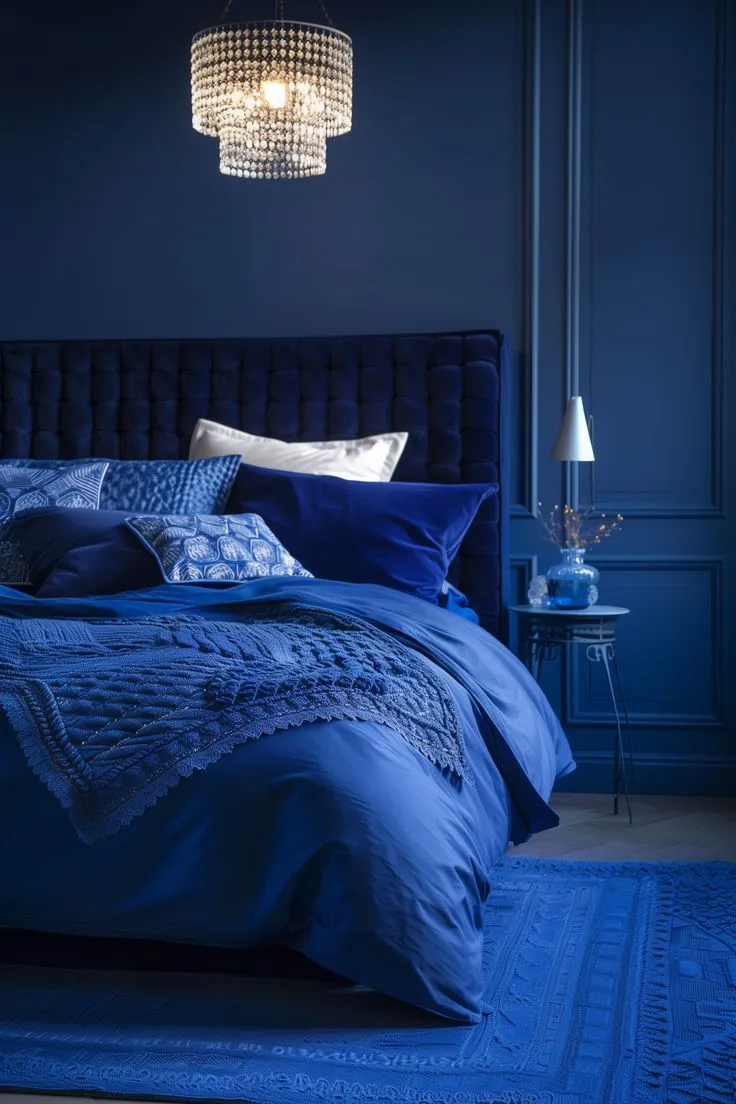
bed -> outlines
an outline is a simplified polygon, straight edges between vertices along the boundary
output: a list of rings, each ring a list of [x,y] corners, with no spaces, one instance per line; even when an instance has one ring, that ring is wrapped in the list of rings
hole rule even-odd
[[[17,521],[19,533],[48,520],[39,555],[47,555],[59,516],[101,521],[99,492],[114,469],[127,514],[114,531],[128,541],[135,587],[75,594],[0,587],[0,766],[0,928],[214,947],[284,946],[349,979],[461,1023],[481,1017],[481,906],[493,886],[493,867],[509,846],[557,823],[547,803],[555,777],[575,768],[567,741],[542,691],[504,644],[508,573],[507,350],[500,332],[205,342],[6,343],[0,346],[0,471],[21,471],[34,506],[44,507],[51,482],[63,488],[49,509],[28,509]],[[253,530],[253,548],[267,549],[275,528],[278,568],[244,582],[170,574],[165,555],[184,540],[180,513],[167,528],[149,512],[135,513],[135,463],[186,461],[200,419],[286,442],[335,442],[397,433],[408,436],[390,482],[360,485],[312,474],[287,476],[233,460],[236,481],[247,475],[245,496],[216,508],[196,539],[226,547],[243,534],[226,519],[264,517],[269,535]],[[473,506],[445,550],[447,579],[434,598],[370,573],[385,534],[370,512],[388,494],[401,503],[401,571],[413,572],[413,542],[425,502],[445,493]],[[356,536],[347,578],[338,576],[352,533],[344,524],[351,509]],[[448,591],[475,612],[472,620],[442,605]],[[77,508],[97,479],[97,511]],[[312,526],[309,555],[290,554]],[[94,561],[106,569],[118,562],[113,552]],[[337,567],[309,571],[322,556]],[[278,528],[268,510],[279,494]],[[305,513],[294,526],[295,495]]]

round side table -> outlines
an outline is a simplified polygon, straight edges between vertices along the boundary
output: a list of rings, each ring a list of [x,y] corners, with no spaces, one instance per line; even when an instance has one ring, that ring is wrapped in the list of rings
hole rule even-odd
[[[627,731],[629,760],[633,773],[633,757],[630,724],[615,649],[616,630],[619,619],[631,612],[625,607],[596,605],[581,609],[561,609],[518,604],[510,609],[518,617],[520,630],[519,656],[539,682],[544,661],[557,659],[561,647],[568,645],[585,645],[589,662],[601,662],[605,670],[615,718],[613,794],[614,802],[614,814],[618,814],[619,795],[623,792],[630,823],[632,819],[623,742],[621,714]]]

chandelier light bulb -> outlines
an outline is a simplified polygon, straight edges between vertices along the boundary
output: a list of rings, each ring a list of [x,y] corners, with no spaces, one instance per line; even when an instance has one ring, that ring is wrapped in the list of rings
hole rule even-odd
[[[286,106],[287,98],[287,88],[282,82],[270,80],[262,82],[261,87],[261,92],[266,103],[273,109],[281,109]]]

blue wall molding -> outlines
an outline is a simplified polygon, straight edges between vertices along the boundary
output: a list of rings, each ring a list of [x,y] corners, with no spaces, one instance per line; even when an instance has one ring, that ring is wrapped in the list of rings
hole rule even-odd
[[[655,753],[639,754],[634,747],[635,780],[629,787],[633,795],[653,793],[688,794],[697,795],[702,794],[731,796],[736,782],[736,756],[659,754]],[[569,778],[559,780],[555,789],[564,791],[608,793],[612,789],[613,748],[608,752],[574,752],[577,769]],[[634,804],[634,818],[638,814]]]
[[[581,251],[581,158],[582,136],[582,0],[567,0],[567,91],[566,207],[565,276],[565,362],[562,403],[563,411],[570,396],[580,393],[580,273]],[[565,502],[575,505],[579,503],[578,464],[564,464]]]
[[[711,369],[712,380],[711,403],[712,426],[711,443],[711,480],[712,516],[724,517],[724,457],[725,411],[724,393],[726,377],[725,306],[727,284],[726,271],[726,231],[727,221],[726,198],[728,194],[726,146],[728,133],[727,122],[726,53],[728,0],[716,0],[714,48],[714,109],[715,131],[714,135],[713,258],[713,303]]]
[[[523,466],[524,502],[512,505],[511,513],[513,517],[534,518],[538,516],[538,487],[539,437],[538,413],[540,254],[541,115],[542,0],[526,0],[524,11],[524,132],[523,139],[524,161],[524,198],[522,301],[523,317],[523,349],[520,359],[522,375],[522,400],[517,438],[519,460]]]
[[[567,0],[567,38],[568,60],[567,77],[566,224],[565,263],[565,363],[563,407],[570,395],[579,393],[580,373],[579,359],[580,329],[580,268],[581,246],[581,157],[582,135],[581,128],[582,106],[582,0]]]
[[[595,555],[595,562],[604,577],[606,570],[660,575],[669,571],[706,573],[709,581],[709,639],[712,650],[712,664],[710,670],[710,711],[683,712],[682,708],[670,711],[637,710],[635,701],[627,691],[626,678],[626,660],[619,647],[623,684],[627,699],[629,718],[634,728],[704,730],[723,729],[725,671],[729,668],[727,663],[724,612],[726,605],[725,585],[726,557],[680,556],[664,556],[641,554],[624,557]],[[563,720],[564,727],[588,727],[615,724],[612,708],[596,709],[585,706],[581,701],[582,690],[589,686],[590,665],[579,649],[572,649],[570,661],[566,666]],[[685,649],[697,647],[697,643],[683,638],[681,646]],[[675,625],[668,622],[667,631],[671,634]],[[629,617],[637,615],[633,609]],[[649,655],[650,662],[657,658]]]
[[[538,562],[536,554],[513,553],[510,558],[510,604],[526,604],[528,600],[528,591],[531,581],[538,573]],[[509,646],[514,653],[518,655],[519,640],[518,635],[518,618],[514,615],[510,615],[508,628]]]
[[[703,767],[711,771],[717,769],[736,769],[736,755],[732,756],[656,753],[639,754],[635,752],[634,756],[636,769],[648,767],[657,767],[666,766],[684,770],[697,769]],[[610,764],[613,757],[613,749],[609,752],[584,752],[575,754],[576,764]]]
[[[597,495],[596,507],[601,510],[622,512],[630,519],[715,519],[725,517],[724,487],[725,382],[727,374],[726,360],[728,352],[724,338],[727,292],[727,202],[732,186],[727,177],[729,168],[726,152],[729,123],[727,104],[727,39],[732,9],[728,0],[711,0],[713,15],[713,121],[711,262],[712,273],[711,336],[708,373],[701,376],[698,365],[693,365],[694,387],[708,383],[710,425],[703,437],[703,448],[707,448],[709,475],[706,501],[693,504],[636,499],[627,501],[626,492],[608,488],[604,497]],[[580,387],[580,279],[581,257],[591,236],[583,226],[583,186],[589,165],[581,120],[581,106],[584,100],[583,55],[591,46],[590,37],[584,38],[582,29],[581,0],[568,0],[568,15],[570,62],[568,92],[568,281],[568,354],[567,384]],[[592,406],[595,383],[595,354],[592,350],[584,362],[584,391]],[[571,493],[577,494],[577,486],[574,482]]]
[[[513,604],[526,604],[528,600],[527,594],[531,581],[538,573],[538,559],[536,554],[511,553],[510,564],[512,579],[511,595]]]

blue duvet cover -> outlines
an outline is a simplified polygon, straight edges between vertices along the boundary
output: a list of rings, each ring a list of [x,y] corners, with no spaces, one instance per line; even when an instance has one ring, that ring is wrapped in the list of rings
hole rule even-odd
[[[493,886],[493,868],[508,846],[558,822],[546,803],[555,777],[574,768],[567,741],[542,692],[511,653],[476,625],[421,600],[378,586],[286,578],[260,580],[229,588],[166,586],[107,598],[38,600],[0,587],[0,927],[234,947],[281,943],[349,979],[461,1022],[476,1022],[482,1013],[482,904]],[[322,682],[304,666],[301,695],[288,725],[250,722],[259,694],[245,700],[248,666],[278,655],[262,621],[267,613],[315,634],[309,662],[346,667],[334,707],[321,706]],[[213,701],[191,721],[198,732],[227,714],[230,736],[209,755],[193,750],[173,767],[162,731],[162,701],[179,723],[186,694],[182,677],[195,695],[201,682]],[[103,743],[113,724],[125,731],[125,711],[114,707],[132,655],[154,636],[164,659],[152,662],[146,688],[152,738]],[[362,692],[368,660],[391,666],[382,708]],[[329,632],[352,633],[349,653],[331,647]],[[212,677],[212,648],[225,656],[227,676]],[[74,747],[54,743],[64,731],[74,734]],[[119,652],[107,655],[106,632]]]

